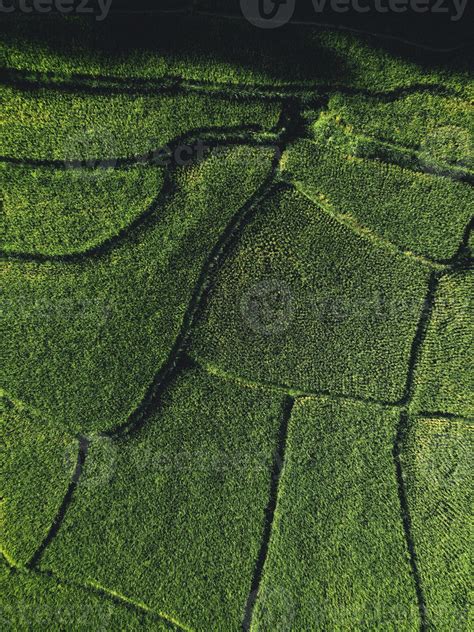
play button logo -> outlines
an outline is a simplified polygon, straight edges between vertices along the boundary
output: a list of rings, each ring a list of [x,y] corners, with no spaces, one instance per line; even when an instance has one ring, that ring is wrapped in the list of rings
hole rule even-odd
[[[295,8],[295,0],[241,0],[240,3],[243,16],[252,24],[257,27],[266,29],[277,28],[289,22],[293,15]]]

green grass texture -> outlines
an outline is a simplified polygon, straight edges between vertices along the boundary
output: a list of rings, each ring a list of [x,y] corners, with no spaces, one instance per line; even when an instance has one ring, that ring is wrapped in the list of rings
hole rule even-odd
[[[222,266],[204,313],[191,340],[191,354],[203,362],[251,380],[276,383],[296,392],[309,393],[329,392],[336,395],[385,401],[395,403],[403,398],[406,378],[404,370],[408,363],[413,339],[424,299],[429,271],[410,257],[391,252],[345,226],[298,191],[284,187],[268,197],[255,219],[247,225],[234,252]]]
[[[396,410],[387,410],[375,404],[370,405],[346,401],[336,402],[329,399],[305,397],[298,400],[294,406],[288,430],[285,464],[280,483],[280,495],[272,532],[265,576],[261,586],[261,596],[254,610],[258,629],[278,629],[279,620],[288,620],[288,629],[318,629],[333,630],[364,629],[419,630],[415,589],[406,552],[392,452],[399,415]]]
[[[427,619],[433,622],[437,630],[470,629],[473,623],[471,603],[472,597],[472,548],[469,544],[472,538],[472,522],[466,514],[467,508],[472,507],[472,459],[474,426],[473,422],[421,417],[410,419],[402,459],[407,475],[407,496],[411,511],[413,535],[417,544],[420,571],[426,596]]]
[[[0,629],[5,630],[173,630],[190,632],[467,631],[472,630],[472,450],[474,419],[473,347],[474,85],[467,52],[431,57],[427,51],[372,35],[298,25],[276,30],[257,29],[243,20],[199,14],[197,0],[194,15],[159,14],[159,19],[116,14],[99,23],[85,19],[9,17],[0,26],[0,258],[2,383],[0,393]]]
[[[87,589],[67,583],[61,582],[49,576],[34,574],[20,570],[11,570],[5,563],[0,563],[0,592],[1,622],[3,629],[32,630],[42,630],[51,629],[52,624],[58,629],[73,629],[82,632],[109,629],[144,630],[148,629],[163,632],[181,629],[170,622],[165,622],[151,612],[135,608],[128,604],[125,608],[116,596],[92,584]]]
[[[5,302],[4,317],[6,354],[10,358],[8,392],[21,393],[21,399],[34,408],[40,409],[54,422],[75,431],[108,430],[125,422],[142,400],[157,370],[166,363],[180,330],[203,266],[230,220],[252,195],[270,171],[274,152],[271,148],[255,148],[242,146],[223,150],[198,164],[178,169],[171,191],[149,216],[149,222],[125,233],[96,255],[62,260],[32,261],[12,260],[3,268],[4,279],[9,288]],[[223,188],[224,182],[226,205],[222,207]]]

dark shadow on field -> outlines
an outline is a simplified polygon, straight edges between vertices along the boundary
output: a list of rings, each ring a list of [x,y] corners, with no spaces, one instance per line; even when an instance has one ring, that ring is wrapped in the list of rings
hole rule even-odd
[[[132,5],[113,0],[109,14],[101,23],[88,16],[65,17],[50,14],[31,16],[18,13],[1,17],[0,38],[7,43],[14,43],[20,52],[38,45],[47,53],[57,54],[60,60],[71,67],[71,60],[93,56],[111,67],[126,60],[132,53],[152,54],[181,63],[188,71],[194,65],[210,60],[219,65],[227,66],[244,79],[249,74],[259,75],[266,82],[330,81],[339,83],[350,83],[350,45],[343,45],[339,52],[322,47],[315,36],[322,31],[318,26],[289,24],[275,29],[262,29],[251,25],[241,16],[238,3],[231,6],[223,0],[212,2],[201,0],[197,3],[198,10],[208,10],[216,15],[189,15],[186,0],[173,4],[177,14],[168,14],[169,2],[164,3],[165,12],[140,13],[140,0],[133,4],[134,11],[126,13]],[[431,15],[423,14],[410,21],[406,15],[354,14],[315,13],[309,0],[305,5],[297,3],[296,18],[302,21],[317,21],[414,40],[421,44],[442,48],[459,46],[466,42],[464,20],[453,23],[446,14]],[[341,39],[361,39],[369,49],[379,50],[427,69],[468,70],[472,68],[472,50],[467,47],[448,52],[428,50],[409,44],[364,34],[343,33]]]
[[[399,2],[398,12],[395,2],[391,6],[388,0],[359,0],[359,2],[341,2],[340,11],[335,3],[331,4],[331,0],[286,0],[294,6],[292,21],[297,22],[326,24],[391,37],[398,37],[416,44],[440,49],[447,49],[470,44],[472,40],[472,20],[474,16],[474,8],[468,0],[464,6],[449,0],[425,0],[420,10],[416,10],[416,3]],[[259,11],[257,0],[195,0],[195,6],[204,11],[220,14],[225,13],[237,16],[243,15],[240,7],[243,3],[248,7],[254,6],[254,12]],[[114,0],[116,10],[120,10],[128,4],[128,0]],[[145,7],[151,0],[133,0],[137,11],[142,3]],[[273,0],[266,0],[267,10]]]
[[[348,71],[342,58],[324,49],[314,41],[314,30],[306,29],[296,37],[292,25],[273,31],[256,28],[244,21],[221,20],[216,17],[154,14],[150,16],[141,14],[126,15],[112,13],[102,23],[91,19],[69,19],[56,16],[29,18],[25,16],[3,20],[0,30],[0,37],[5,43],[13,42],[20,51],[39,45],[47,53],[57,54],[65,64],[75,58],[81,58],[91,53],[105,63],[124,61],[132,53],[155,54],[182,64],[188,69],[196,63],[205,63],[209,60],[220,65],[227,65],[241,74],[243,79],[249,72],[263,75],[268,82],[307,81],[317,79],[328,80],[334,77],[348,77]]]

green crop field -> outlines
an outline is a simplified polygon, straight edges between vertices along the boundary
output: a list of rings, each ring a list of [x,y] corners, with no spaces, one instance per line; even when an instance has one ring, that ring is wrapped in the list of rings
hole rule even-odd
[[[198,13],[145,19],[117,13],[100,22],[80,18],[9,16],[0,26],[0,129],[1,305],[0,630],[150,630],[287,632],[404,631],[467,632],[473,629],[472,455],[474,431],[474,82],[466,51],[430,58],[426,50],[369,35],[298,25],[267,32],[244,21]]]

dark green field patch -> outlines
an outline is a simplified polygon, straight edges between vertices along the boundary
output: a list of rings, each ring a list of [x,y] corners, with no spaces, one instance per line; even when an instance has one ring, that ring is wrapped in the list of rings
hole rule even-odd
[[[198,16],[199,10],[222,3],[196,0],[185,17],[113,15],[102,23],[79,17],[13,15],[1,20],[0,209],[6,238],[2,260],[2,367],[8,400],[1,432],[6,456],[0,479],[1,545],[0,630],[166,630],[169,623],[184,632],[300,631],[467,632],[474,626],[466,607],[469,588],[472,425],[472,271],[467,271],[473,243],[467,224],[473,214],[472,87],[468,50],[434,55],[397,41],[294,24],[276,30],[256,28],[245,21]]]
[[[402,523],[395,467],[392,454],[399,415],[397,411],[360,403],[304,398],[295,403],[289,424],[285,458],[279,486],[279,493],[269,550],[254,616],[255,630],[394,630],[419,631],[420,619]]]
[[[1,529],[0,548],[7,558],[16,564],[28,563],[45,538],[56,516],[66,492],[76,464],[79,443],[71,436],[66,434],[60,426],[31,413],[19,404],[15,404],[3,396],[0,400],[0,439],[2,456],[0,470],[0,513]]]
[[[130,437],[115,442],[117,447],[113,454],[100,442],[91,442],[81,478],[61,530],[46,552],[40,566],[77,581],[91,580],[181,622],[184,627],[203,631],[213,629],[240,630],[242,619],[262,536],[265,508],[268,501],[272,467],[282,413],[282,397],[268,394],[261,389],[244,388],[209,376],[196,369],[189,369],[184,375],[180,375],[164,394],[158,411],[152,412],[146,426]],[[101,471],[103,475],[103,485],[95,485]]]
[[[394,401],[403,397],[410,352],[427,286],[427,270],[413,259],[386,250],[366,238],[355,234],[302,195],[292,190],[280,190],[263,202],[256,217],[245,229],[237,247],[222,267],[192,341],[191,353],[200,360],[245,378],[284,385],[290,390],[324,392],[381,400]]]
[[[144,227],[129,234],[98,256],[56,262],[12,261],[4,263],[2,281],[5,292],[3,321],[6,334],[2,339],[2,352],[6,360],[6,388],[19,399],[38,409],[56,424],[66,424],[75,431],[103,430],[122,423],[142,400],[155,374],[165,363],[179,333],[196,288],[201,271],[228,224],[270,173],[274,149],[237,147],[219,151],[198,165],[177,170],[174,181],[175,191]]]
[[[341,119],[356,134],[366,135],[384,142],[396,144],[419,151],[428,164],[435,160],[449,164],[463,166],[474,169],[474,108],[471,100],[421,92],[401,96],[396,99],[388,101],[358,95],[336,94],[329,99],[328,108],[330,114]]]
[[[1,250],[37,254],[69,254],[81,252],[94,247],[114,236],[145,212],[161,190],[164,180],[164,169],[155,167],[136,166],[125,169],[114,168],[78,169],[57,169],[53,167],[33,167],[0,163],[0,189],[3,197]]]
[[[0,627],[6,632],[16,632],[56,630],[74,630],[80,632],[111,630],[154,630],[161,632],[180,629],[173,625],[162,622],[152,615],[138,611],[125,604],[117,604],[112,595],[108,598],[77,586],[62,583],[52,577],[15,570],[11,571],[0,561]]]
[[[427,621],[430,629],[467,631],[472,629],[472,523],[469,513],[473,505],[472,480],[472,457],[474,446],[474,425],[460,420],[447,421],[442,419],[419,418],[411,420],[406,446],[402,454],[413,533],[422,583],[426,597]]]
[[[139,157],[153,151],[164,150],[173,139],[193,132],[211,128],[226,129],[243,126],[268,129],[277,123],[280,107],[276,102],[236,101],[229,99],[217,99],[210,96],[193,94],[174,96],[169,95],[87,94],[79,92],[61,92],[40,88],[28,91],[2,86],[2,107],[0,155],[29,160],[80,161],[84,166],[119,159]],[[156,157],[164,159],[165,151]]]
[[[369,36],[307,28],[271,30],[256,28],[245,20],[225,20],[196,17],[158,15],[156,19],[142,20],[140,15],[110,15],[103,22],[60,16],[59,24],[52,15],[43,23],[27,20],[25,15],[4,20],[2,37],[5,53],[5,67],[24,70],[60,73],[72,81],[76,73],[92,76],[131,78],[183,78],[189,80],[233,84],[288,85],[306,82],[308,92],[321,84],[375,90],[390,90],[409,85],[439,85],[456,92],[468,92],[469,60],[462,49],[440,59],[436,66],[426,64],[426,52],[411,48],[407,56],[405,47],[394,44],[389,47]]]
[[[474,346],[474,329],[473,325],[474,303],[474,275],[471,270],[442,278],[436,293],[433,313],[421,353],[420,363],[416,373],[416,387],[413,403],[413,410],[418,411],[440,412],[474,417],[474,377],[472,353]]]
[[[315,138],[325,144],[329,138],[334,149],[337,145],[346,152],[357,157],[377,160],[395,164],[418,172],[448,177],[454,181],[459,180],[472,184],[474,180],[474,166],[472,156],[473,131],[459,125],[435,126],[435,121],[431,120],[433,127],[416,146],[403,145],[395,139],[384,140],[376,136],[372,130],[366,131],[348,122],[330,108],[322,113],[310,110],[306,111],[304,116]]]
[[[358,139],[349,134],[345,134],[324,116],[315,126],[315,142],[301,140],[292,145],[283,159],[283,175],[295,183],[298,189],[347,223],[387,241],[403,251],[438,260],[450,259],[458,249],[467,223],[474,214],[474,194],[472,186],[448,178],[402,168],[396,165],[359,157]]]

